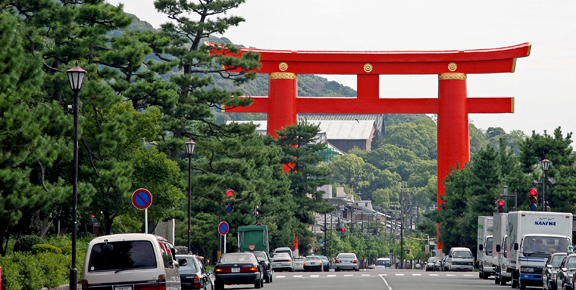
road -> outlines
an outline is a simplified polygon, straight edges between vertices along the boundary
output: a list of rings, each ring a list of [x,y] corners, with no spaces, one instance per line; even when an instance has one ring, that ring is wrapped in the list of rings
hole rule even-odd
[[[496,285],[493,277],[485,280],[478,278],[478,272],[428,272],[421,270],[398,270],[394,269],[384,270],[375,270],[362,270],[358,272],[353,271],[347,272],[324,272],[279,272],[274,274],[274,279],[272,283],[265,283],[262,289],[271,290],[292,290],[297,289],[332,290],[336,289],[347,290],[372,290],[376,289],[393,290],[442,290],[459,289],[473,290],[477,289],[488,290],[490,289],[505,290],[511,289],[510,284],[506,286]],[[224,289],[253,289],[253,285],[228,285]],[[541,289],[541,287],[527,287],[527,289]]]

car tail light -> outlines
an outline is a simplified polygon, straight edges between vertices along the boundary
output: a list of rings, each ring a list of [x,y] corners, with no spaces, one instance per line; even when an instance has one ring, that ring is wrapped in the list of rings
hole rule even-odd
[[[339,263],[339,260],[335,260],[335,263]]]
[[[192,288],[197,289],[201,288],[201,280],[199,276],[195,276],[194,279],[192,286]]]
[[[303,266],[306,266],[306,262],[303,262]]]
[[[82,290],[87,290],[88,288],[88,282],[87,280],[83,280],[81,281],[82,285]]]
[[[166,276],[164,275],[159,275],[158,278],[157,283],[136,284],[134,286],[134,290],[166,290]]]
[[[355,264],[359,262],[356,260],[354,260],[353,263],[355,263]]]
[[[250,272],[257,272],[258,268],[257,270],[257,267],[242,267],[240,271],[241,272],[245,272],[243,273]]]
[[[215,271],[217,273],[231,273],[231,269],[230,267],[226,267],[224,268],[216,268]]]

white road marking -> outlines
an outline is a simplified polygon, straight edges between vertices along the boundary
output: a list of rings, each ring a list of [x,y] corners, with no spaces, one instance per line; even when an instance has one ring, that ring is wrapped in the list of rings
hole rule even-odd
[[[404,276],[404,274],[402,273],[398,273],[394,275],[398,276]]]
[[[384,282],[388,288],[388,290],[392,290],[392,287],[388,284],[386,280],[383,276],[387,275],[386,274],[383,274],[379,275]]]
[[[370,276],[370,274],[363,274],[360,276]]]
[[[298,278],[302,278],[302,275],[295,275],[292,277]]]
[[[452,274],[448,274],[445,276],[457,276],[453,274]]]
[[[319,278],[319,275],[311,275],[310,278]]]
[[[336,275],[327,275],[327,277],[336,277]]]
[[[287,276],[276,276],[276,278],[285,278]]]
[[[354,275],[346,274],[348,275],[344,275],[344,277],[352,277]]]
[[[466,274],[463,276],[473,277],[475,275]]]
[[[412,274],[412,276],[422,276],[422,274]]]
[[[431,276],[439,276],[439,274],[428,274]]]

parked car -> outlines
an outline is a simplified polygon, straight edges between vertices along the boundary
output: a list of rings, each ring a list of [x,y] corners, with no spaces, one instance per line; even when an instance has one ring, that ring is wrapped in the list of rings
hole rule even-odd
[[[230,253],[224,253],[214,268],[215,278],[214,284],[216,289],[223,289],[224,285],[241,284],[253,284],[255,288],[262,288],[264,281],[263,269],[253,252],[232,252]]]
[[[472,271],[474,267],[474,258],[472,253],[470,249],[466,247],[454,247],[450,249],[447,261],[448,265],[448,271]]]
[[[294,269],[296,271],[304,271],[303,263],[304,264],[305,257],[296,257],[293,259]]]
[[[275,255],[271,258],[272,266],[275,270],[275,271],[279,271],[286,270],[292,272],[294,271],[294,267],[293,260],[289,254],[285,252],[278,252],[280,253],[275,253]]]
[[[375,265],[375,269],[387,269],[391,267],[391,262],[390,258],[378,258],[376,261]]]
[[[358,260],[355,254],[353,253],[339,253],[336,258],[335,261],[335,271],[338,271],[346,269],[359,271],[359,265]]]
[[[263,267],[264,275],[264,279],[266,283],[271,283],[273,280],[273,268],[272,263],[268,255],[265,251],[253,251],[253,252],[262,266]]]
[[[560,253],[555,253],[549,256],[546,261],[542,276],[543,288],[545,290],[557,290],[556,280],[556,276],[558,271],[559,270],[563,260],[568,254],[564,252],[558,252]]]
[[[198,255],[176,255],[179,265],[179,270],[181,281],[181,287],[183,290],[188,289],[193,289],[214,290],[213,283],[211,276],[213,274],[212,270],[208,271],[207,272],[205,268]]]
[[[329,271],[329,267],[330,267],[329,263],[329,259],[325,256],[324,255],[320,255],[321,261],[322,259],[323,267],[323,271]]]
[[[303,268],[304,266],[304,271],[322,271],[323,265],[320,256],[313,255],[305,257]]]
[[[557,289],[568,290],[573,290],[573,277],[576,271],[576,253],[573,253],[566,256],[563,260],[559,270],[558,269],[556,281]]]
[[[165,238],[151,234],[131,233],[100,236],[95,238],[89,243],[84,262],[82,278],[82,289],[102,289],[102,285],[106,285],[110,289],[118,289],[122,287],[130,287],[130,289],[147,288],[174,290],[180,290],[181,286],[178,264],[175,258],[175,249]]]
[[[438,260],[438,258],[436,257],[431,257],[427,260],[425,268],[426,271],[435,271],[438,269],[435,266],[435,265]]]

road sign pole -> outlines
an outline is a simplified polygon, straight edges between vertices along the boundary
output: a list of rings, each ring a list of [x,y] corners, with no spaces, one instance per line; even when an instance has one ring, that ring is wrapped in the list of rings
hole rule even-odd
[[[148,218],[147,207],[145,210],[145,233],[148,234]]]
[[[226,253],[226,239],[227,235],[224,235],[223,238],[224,245],[223,246],[223,252]]]

